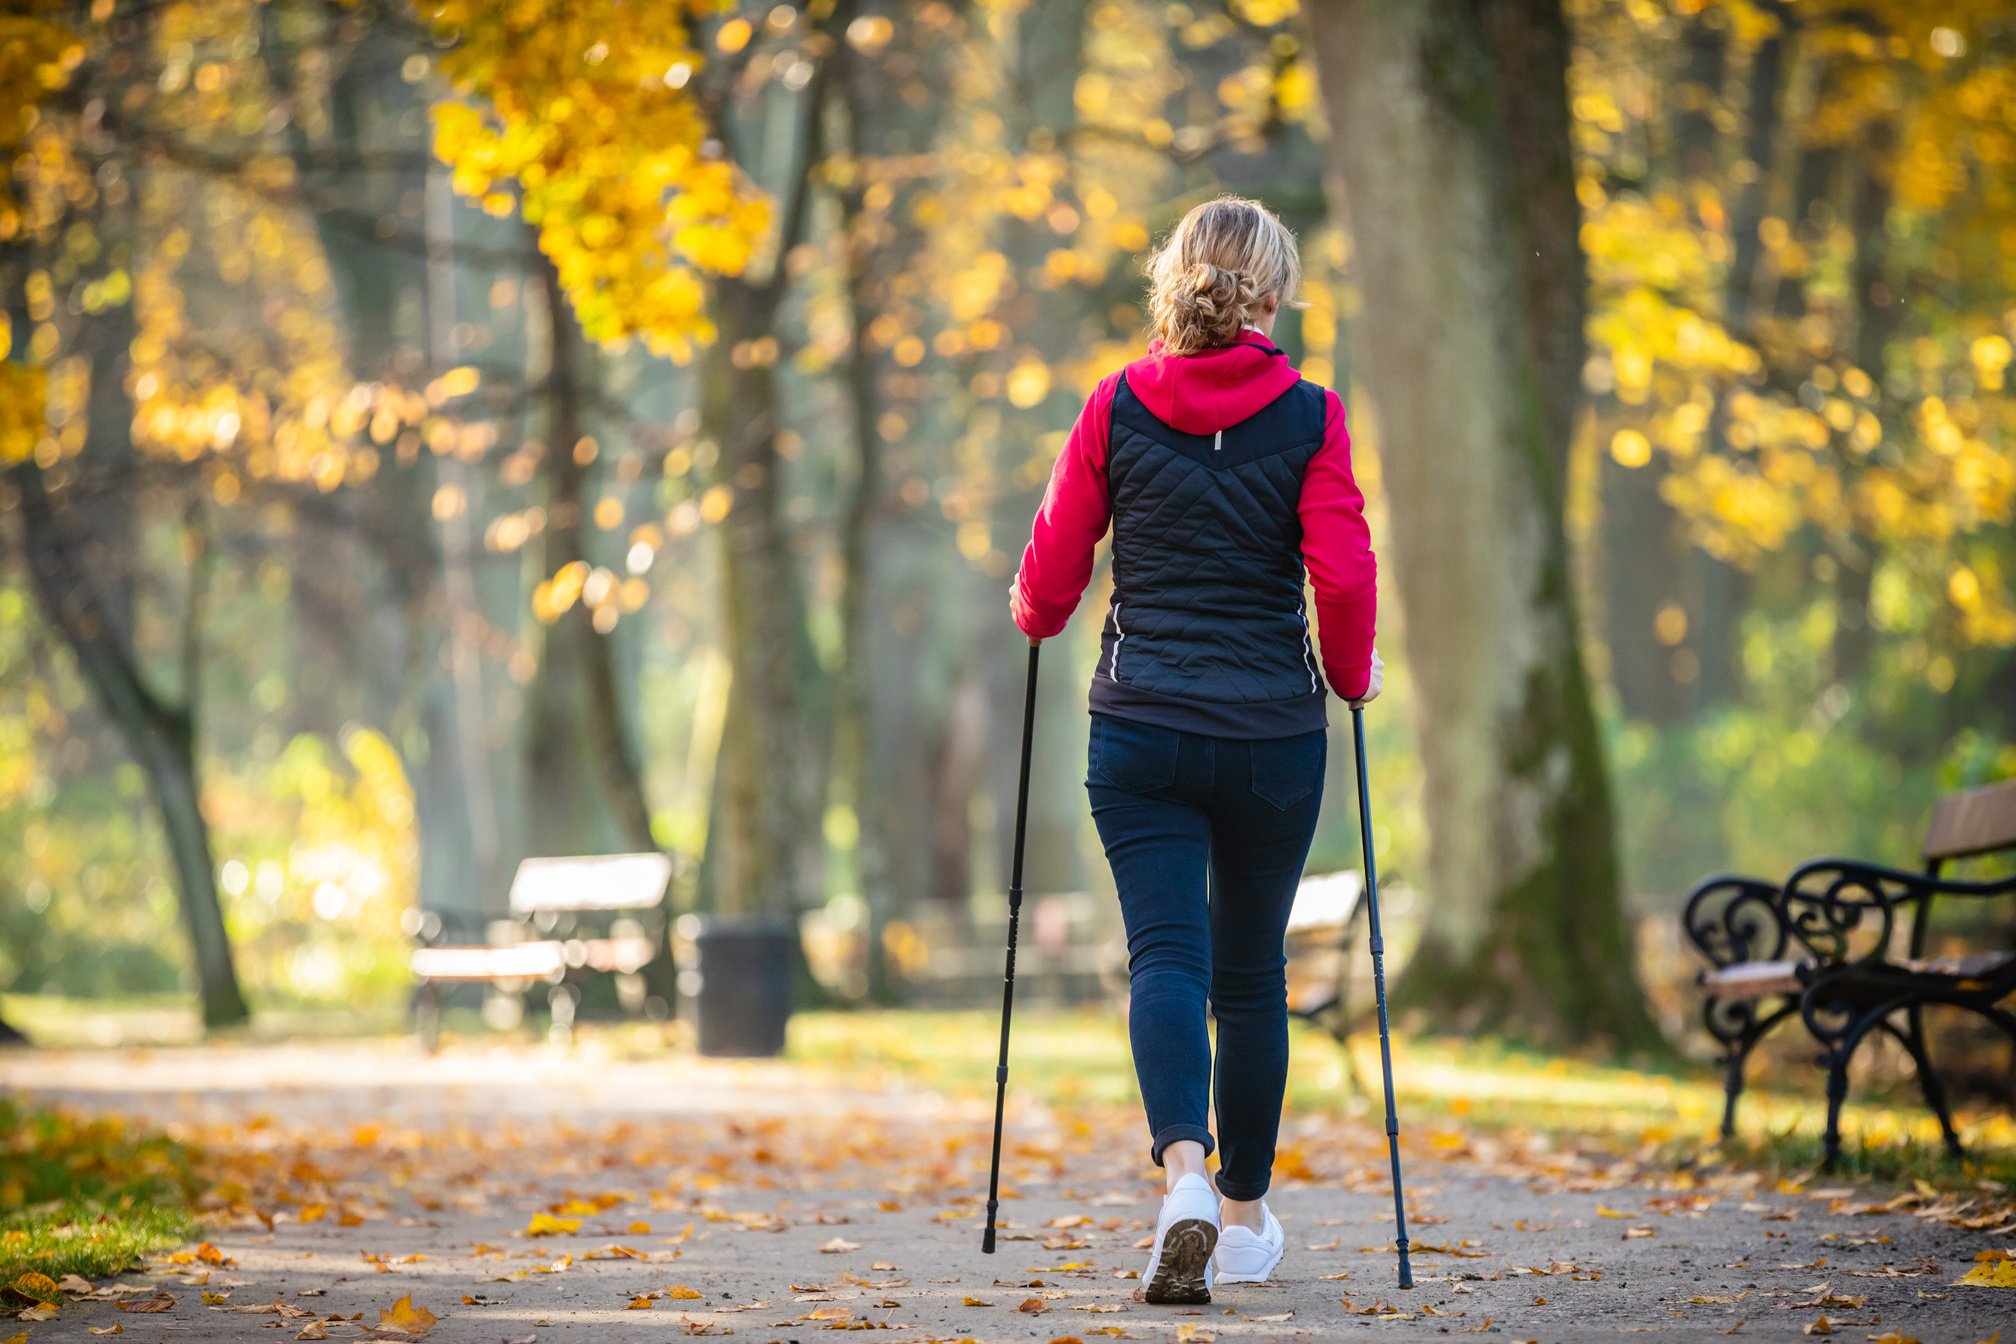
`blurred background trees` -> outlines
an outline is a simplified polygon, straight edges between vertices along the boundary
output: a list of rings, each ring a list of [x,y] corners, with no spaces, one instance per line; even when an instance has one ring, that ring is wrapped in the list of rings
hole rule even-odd
[[[1416,892],[1420,994],[1451,1016],[1509,1007],[1527,1031],[1635,1037],[1627,936],[1710,867],[1775,870],[1822,848],[1905,858],[1932,792],[2016,773],[2016,409],[2005,383],[2016,326],[2016,24],[1988,0],[1494,0],[1402,7],[1288,0],[572,5],[450,0],[12,0],[0,9],[0,562],[0,905],[0,989],[87,995],[195,992],[214,1025],[257,1007],[398,1001],[409,909],[480,929],[525,854],[660,847],[696,861],[698,909],[802,918],[837,995],[896,997],[943,968],[944,930],[995,914],[1022,665],[1004,594],[1050,461],[1087,390],[1139,345],[1139,256],[1191,204],[1223,189],[1262,196],[1301,232],[1310,281],[1276,335],[1311,377],[1343,387],[1389,573],[1381,634],[1394,688],[1372,715],[1383,870]],[[1047,658],[1030,888],[1096,911],[1102,875],[1080,798],[1089,626]],[[1336,788],[1312,866],[1353,863],[1349,790]]]

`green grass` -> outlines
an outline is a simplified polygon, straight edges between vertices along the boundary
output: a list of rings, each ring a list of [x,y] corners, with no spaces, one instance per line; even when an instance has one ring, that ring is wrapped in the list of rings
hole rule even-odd
[[[1396,1087],[1403,1133],[1457,1135],[1459,1131],[1526,1131],[1645,1155],[1677,1166],[1724,1160],[1793,1178],[1818,1169],[1824,1116],[1820,1071],[1803,1064],[1777,1072],[1760,1059],[1752,1072],[1768,1084],[1746,1091],[1739,1114],[1739,1141],[1724,1148],[1714,1142],[1723,1104],[1720,1072],[1701,1065],[1646,1069],[1568,1058],[1485,1039],[1402,1036],[1394,1040]],[[958,1094],[992,1093],[999,1017],[991,1013],[803,1013],[791,1024],[791,1058],[866,1084],[888,1080]],[[1971,1157],[1958,1165],[1945,1157],[1934,1120],[1919,1104],[1911,1083],[1875,1089],[1857,1079],[1844,1120],[1845,1152],[1838,1174],[1973,1188],[1983,1179],[2016,1190],[2016,1120],[2003,1110],[1964,1115],[1960,1126]],[[1011,1088],[1052,1105],[1083,1103],[1132,1104],[1137,1095],[1123,1017],[1116,1011],[1018,1013],[1012,1041]],[[1288,1104],[1293,1111],[1378,1118],[1380,1075],[1377,1035],[1360,1032],[1346,1046],[1298,1022],[1294,1028]]]
[[[57,1280],[69,1273],[92,1279],[120,1272],[141,1253],[187,1241],[196,1227],[191,1205],[200,1185],[189,1154],[170,1139],[135,1129],[117,1117],[85,1117],[70,1112],[29,1109],[0,1097],[0,1283],[15,1284],[24,1273],[36,1272]]]
[[[310,1004],[256,1002],[253,1020],[248,1026],[205,1033],[193,998],[182,994],[144,995],[85,999],[54,995],[0,993],[0,1017],[26,1034],[35,1045],[52,1048],[97,1048],[192,1045],[206,1040],[255,1042],[353,1038],[382,1034],[399,1035],[407,1029],[403,1007],[344,1008]]]

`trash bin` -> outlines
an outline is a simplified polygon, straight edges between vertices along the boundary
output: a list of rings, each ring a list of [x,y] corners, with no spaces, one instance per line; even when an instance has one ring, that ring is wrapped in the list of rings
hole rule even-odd
[[[710,920],[694,937],[697,984],[694,993],[699,1054],[712,1057],[770,1057],[783,1052],[792,1003],[798,937],[789,924],[773,922]]]

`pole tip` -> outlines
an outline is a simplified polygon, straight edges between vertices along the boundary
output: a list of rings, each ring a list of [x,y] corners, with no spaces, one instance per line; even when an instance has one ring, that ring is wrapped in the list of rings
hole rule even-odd
[[[996,1231],[990,1224],[983,1233],[982,1252],[985,1254],[994,1254],[996,1250]]]

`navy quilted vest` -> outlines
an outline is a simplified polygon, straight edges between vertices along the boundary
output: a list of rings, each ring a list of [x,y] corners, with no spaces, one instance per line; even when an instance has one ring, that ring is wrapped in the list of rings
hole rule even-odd
[[[1091,696],[1092,710],[1215,736],[1261,738],[1298,734],[1325,726],[1325,698],[1305,611],[1299,501],[1305,469],[1323,442],[1326,400],[1320,387],[1302,380],[1253,416],[1214,435],[1187,435],[1153,416],[1121,376],[1113,399],[1107,465],[1113,513],[1113,593]]]

